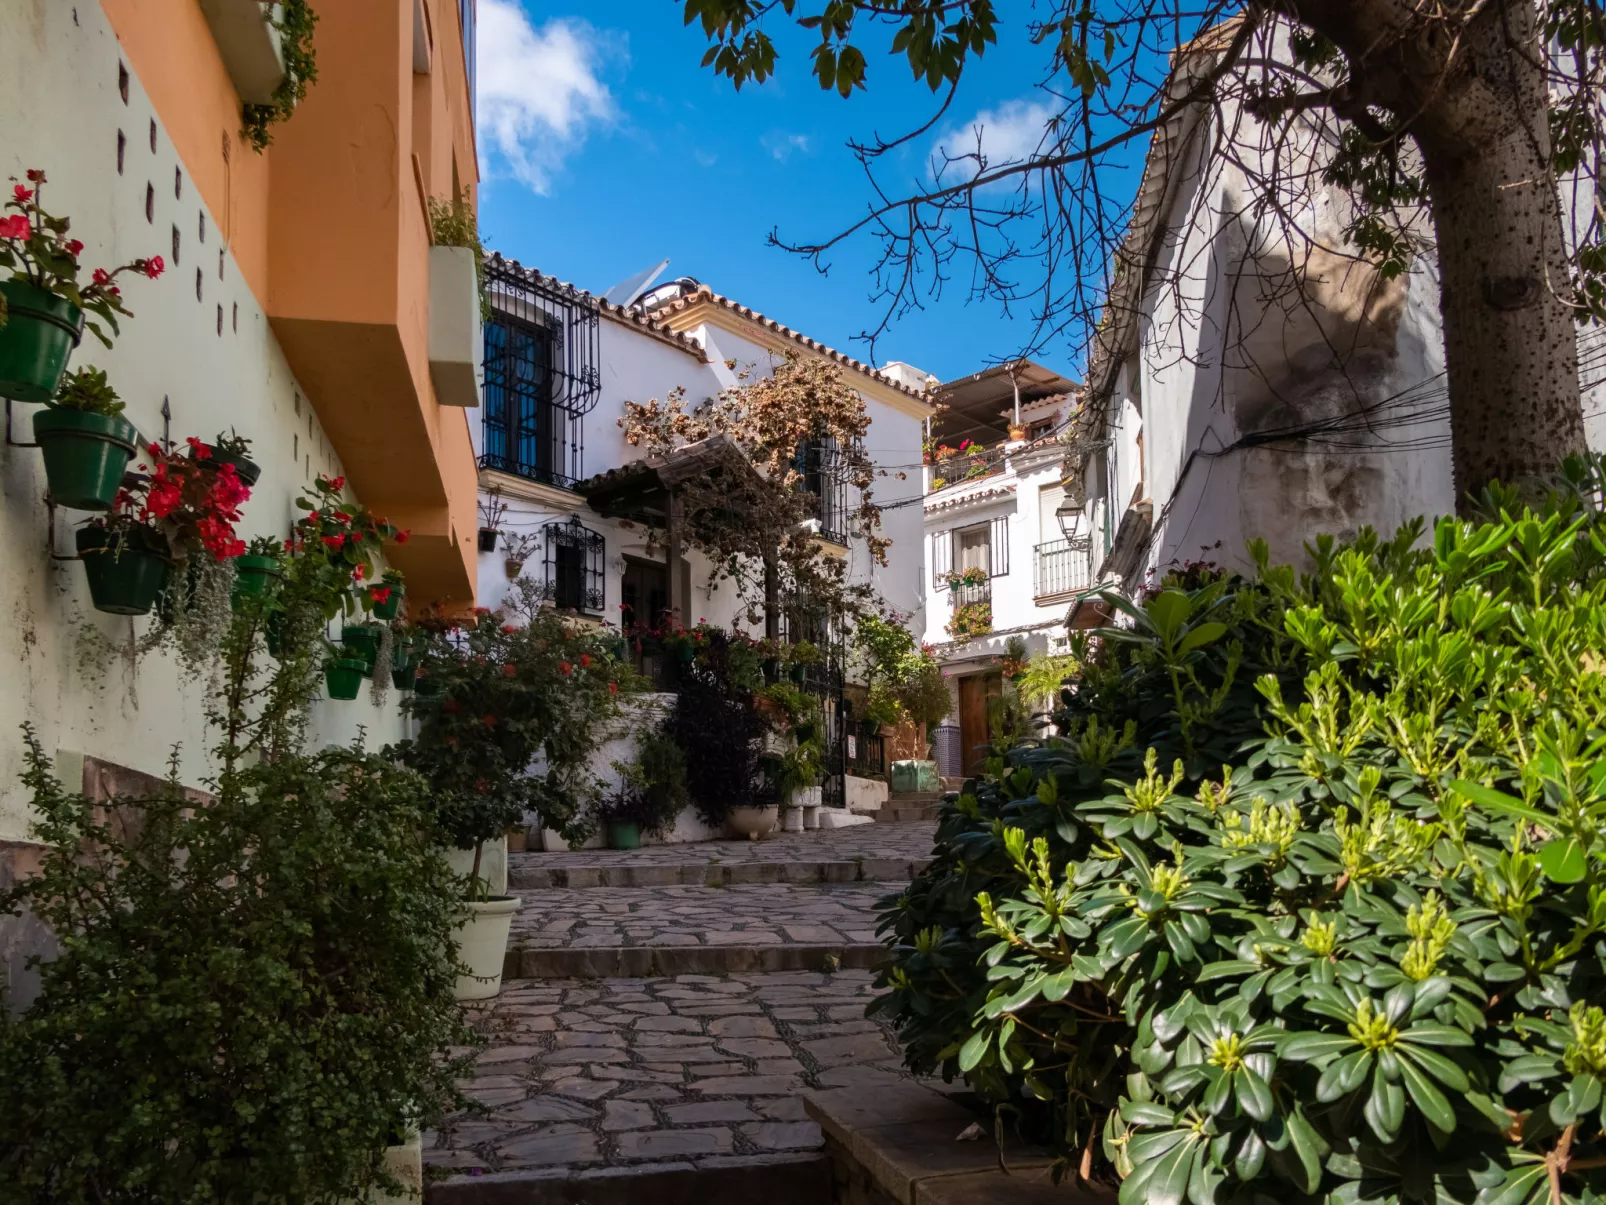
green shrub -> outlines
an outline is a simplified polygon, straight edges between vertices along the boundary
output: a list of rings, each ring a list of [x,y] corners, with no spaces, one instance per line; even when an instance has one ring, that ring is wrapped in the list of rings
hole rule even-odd
[[[433,847],[425,786],[417,776],[360,750],[288,755],[226,777],[214,802],[200,807],[177,786],[98,807],[55,781],[39,743],[29,731],[26,778],[38,816],[33,833],[46,845],[42,871],[0,896],[0,914],[25,907],[57,933],[62,953],[40,967],[41,994],[25,1012],[0,1024],[0,1203],[97,1203],[325,1202],[354,1199],[382,1179],[382,1154],[410,1125],[428,1124],[455,1103],[453,1049],[473,1044],[453,997],[457,968],[449,938],[458,919],[455,884]]]
[[[1262,565],[1257,578],[1167,584],[1139,607],[1111,596],[1131,626],[1077,649],[1083,676],[1064,692],[1059,736],[989,759],[988,774],[943,815],[934,866],[890,904],[883,923],[898,944],[883,1000],[917,1069],[959,1074],[1060,1149],[1066,1169],[1120,1186],[1123,1204],[1271,1200],[1478,1202],[1482,1205],[1599,1200],[1606,1186],[1601,1110],[1606,1050],[1606,550],[1598,467],[1571,466],[1572,486],[1533,511],[1495,494],[1487,522],[1439,521],[1422,547],[1420,522],[1384,543],[1365,531],[1348,547],[1318,540],[1309,577]]]

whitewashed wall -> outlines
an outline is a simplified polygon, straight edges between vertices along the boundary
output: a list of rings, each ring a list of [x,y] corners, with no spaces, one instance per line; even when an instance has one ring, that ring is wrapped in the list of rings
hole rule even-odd
[[[46,208],[72,218],[72,233],[86,244],[81,262],[90,267],[161,254],[169,269],[158,281],[126,280],[125,300],[134,313],[111,351],[87,333],[71,365],[99,365],[127,403],[126,415],[148,439],[162,435],[161,407],[168,400],[174,440],[194,434],[208,440],[231,427],[254,442],[252,456],[265,470],[245,513],[240,535],[285,534],[293,517],[292,498],[319,473],[341,472],[306,398],[301,395],[259,304],[246,285],[133,72],[125,105],[118,92],[119,46],[98,4],[0,3],[0,180],[36,167],[47,172]],[[122,664],[101,675],[84,675],[77,666],[78,633],[90,626],[124,642],[155,621],[102,615],[91,608],[80,564],[50,560],[41,457],[35,449],[2,447],[0,456],[0,643],[0,841],[26,838],[29,808],[21,784],[20,723],[31,720],[47,750],[83,753],[159,775],[176,745],[184,780],[199,784],[210,771],[202,683],[184,679],[168,656],[148,656],[133,670]],[[394,696],[383,711],[370,706],[365,695],[359,701],[315,704],[311,735],[315,744],[349,742],[362,724],[373,746],[402,734]],[[58,512],[55,548],[72,550],[71,522],[88,517],[80,512]],[[12,403],[16,438],[30,441],[33,406]],[[124,171],[117,173],[118,131],[126,136]],[[147,184],[155,188],[152,220],[144,214]]]

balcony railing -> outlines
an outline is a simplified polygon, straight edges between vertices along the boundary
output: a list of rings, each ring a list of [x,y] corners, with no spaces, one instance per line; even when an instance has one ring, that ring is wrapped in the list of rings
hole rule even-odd
[[[1092,584],[1091,553],[1090,540],[1086,537],[1046,542],[1034,547],[1034,595],[1037,600],[1052,599],[1072,595],[1090,588]]]

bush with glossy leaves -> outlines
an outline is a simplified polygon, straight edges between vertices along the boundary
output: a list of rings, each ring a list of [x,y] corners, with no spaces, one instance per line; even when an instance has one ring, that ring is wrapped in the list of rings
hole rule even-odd
[[[1077,1176],[1119,1185],[1123,1204],[1273,1200],[1477,1202],[1482,1205],[1601,1200],[1606,1184],[1602,1089],[1606,1079],[1606,520],[1599,507],[1600,465],[1578,463],[1542,507],[1493,492],[1484,521],[1409,525],[1393,540],[1317,541],[1308,577],[1261,563],[1258,578],[1161,589],[1140,607],[1110,598],[1128,618],[1065,695],[1060,736],[997,756],[940,821],[937,860],[885,913],[898,953],[881,980],[913,1067],[964,1076],[1002,1109],[1039,1124]]]

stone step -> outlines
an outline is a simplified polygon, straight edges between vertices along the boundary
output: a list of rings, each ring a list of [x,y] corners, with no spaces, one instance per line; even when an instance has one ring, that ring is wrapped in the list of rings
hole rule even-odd
[[[887,947],[879,943],[827,944],[789,944],[775,945],[743,944],[727,945],[510,948],[504,962],[504,980],[633,978],[754,973],[877,969],[889,954]]]
[[[688,857],[684,862],[633,863],[617,861],[569,862],[560,865],[544,864],[528,855],[512,856],[508,884],[513,891],[566,888],[698,886],[717,887],[762,884],[840,884],[862,882],[898,882],[910,880],[930,865],[930,858],[857,857],[849,859],[804,859],[792,862],[751,860],[722,862]],[[907,818],[936,820],[936,812]]]
[[[790,1154],[716,1156],[692,1161],[670,1161],[585,1169],[563,1167],[459,1177],[426,1186],[424,1205],[707,1205],[711,1202],[763,1202],[767,1205],[827,1205],[830,1199],[830,1165],[825,1155],[816,1151]]]
[[[902,807],[933,805],[941,803],[945,796],[945,791],[930,791],[892,792],[888,798],[887,805],[895,807]]]
[[[932,822],[940,819],[940,809],[936,806],[915,806],[905,807],[892,806],[883,808],[873,816],[879,824],[898,823]]]

